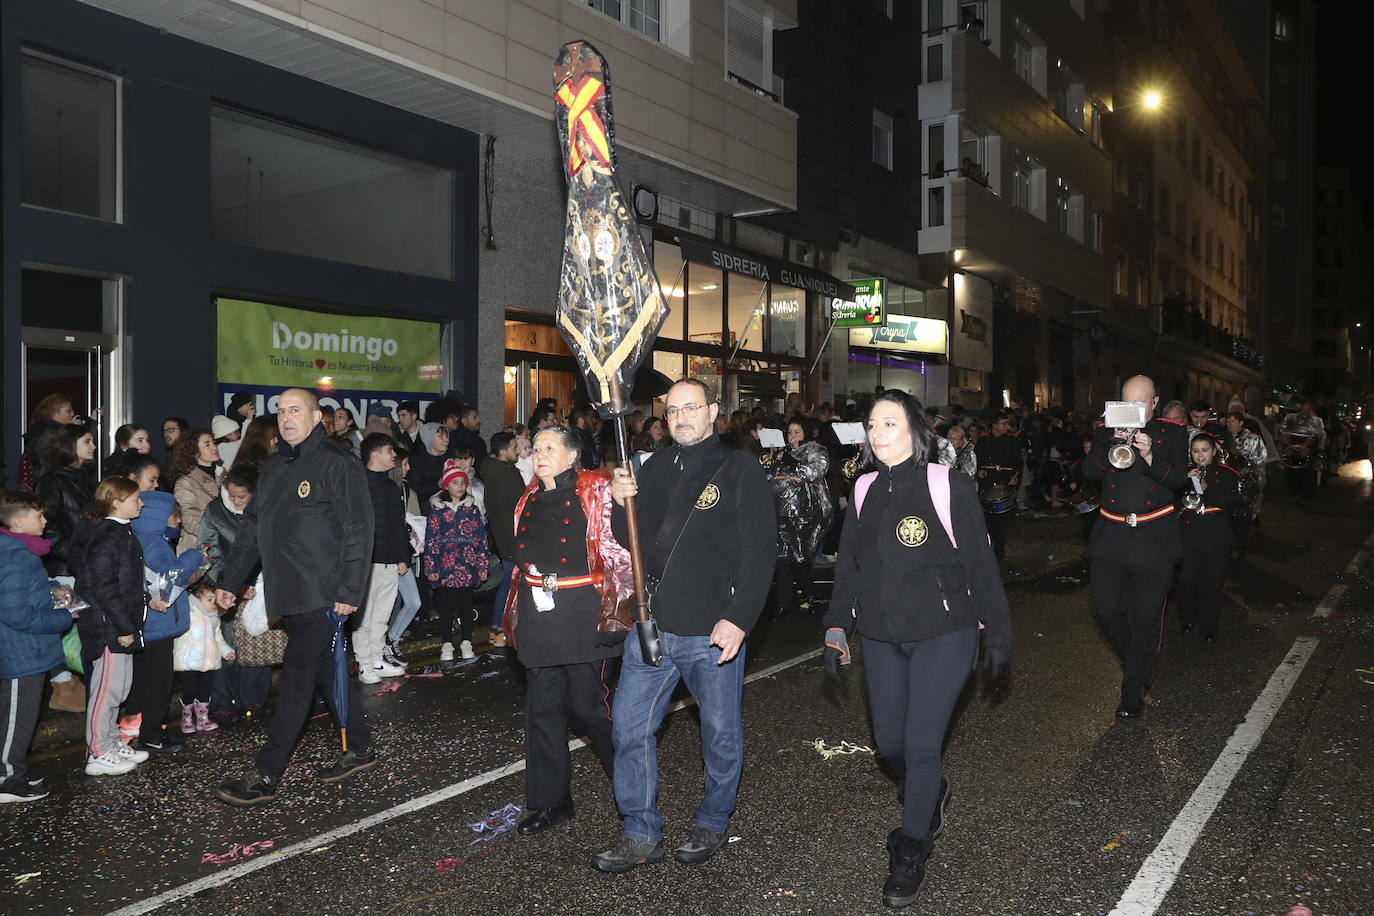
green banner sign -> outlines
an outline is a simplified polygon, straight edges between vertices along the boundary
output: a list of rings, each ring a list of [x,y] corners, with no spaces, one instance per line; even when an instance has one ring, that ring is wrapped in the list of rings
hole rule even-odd
[[[851,328],[878,327],[886,324],[885,296],[885,278],[872,278],[847,281],[857,291],[853,302],[837,298],[831,299],[831,313],[836,329]]]
[[[307,311],[248,301],[222,298],[217,300],[218,346],[217,374],[220,385],[274,388],[300,387],[321,390],[412,393],[438,390],[442,378],[440,325],[430,322]]]

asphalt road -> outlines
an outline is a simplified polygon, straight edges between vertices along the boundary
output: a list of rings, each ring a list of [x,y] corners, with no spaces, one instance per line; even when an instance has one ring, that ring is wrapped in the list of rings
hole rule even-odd
[[[900,820],[893,785],[867,751],[824,758],[813,743],[873,745],[860,669],[836,690],[820,674],[818,619],[797,617],[762,624],[751,639],[745,699],[746,761],[730,844],[705,864],[687,868],[670,860],[617,877],[594,872],[587,860],[620,834],[610,786],[586,750],[573,754],[576,819],[533,839],[500,830],[502,809],[522,802],[523,689],[519,671],[500,655],[402,680],[394,691],[364,688],[366,710],[384,757],[377,767],[335,787],[313,777],[338,754],[338,736],[327,716],[309,723],[274,805],[248,811],[215,802],[214,785],[248,766],[262,738],[262,723],[244,723],[193,739],[186,754],[152,760],[125,778],[85,778],[78,715],[44,713],[34,757],[54,794],[41,802],[0,808],[0,912],[411,913],[553,914],[878,913],[886,861],[882,838]],[[1275,482],[1247,562],[1232,562],[1221,638],[1213,645],[1180,635],[1173,607],[1145,720],[1114,721],[1120,667],[1096,628],[1078,567],[1077,519],[1067,514],[1020,518],[1013,528],[1005,572],[1016,630],[1011,688],[993,692],[971,680],[947,738],[945,768],[955,793],[914,914],[1107,914],[1145,867],[1147,878],[1171,872],[1159,849],[1177,849],[1181,824],[1201,826],[1160,903],[1122,913],[1283,915],[1300,902],[1319,916],[1374,913],[1374,783],[1369,762],[1374,730],[1374,588],[1370,581],[1374,486],[1365,461],[1347,467],[1309,512],[1293,507]],[[660,739],[661,800],[669,844],[681,841],[702,788],[698,724],[689,706],[670,715]],[[1222,753],[1273,679],[1292,681],[1248,756]],[[437,664],[437,640],[410,642],[419,670]],[[1334,583],[1347,587],[1329,616],[1313,617]],[[1228,761],[1239,764],[1232,781],[1217,788]]]

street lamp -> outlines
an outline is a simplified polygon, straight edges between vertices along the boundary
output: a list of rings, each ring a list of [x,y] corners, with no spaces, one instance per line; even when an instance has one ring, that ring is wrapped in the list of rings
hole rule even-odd
[[[1144,103],[1146,107],[1153,109],[1159,107],[1161,99],[1158,92],[1150,91],[1144,95]]]

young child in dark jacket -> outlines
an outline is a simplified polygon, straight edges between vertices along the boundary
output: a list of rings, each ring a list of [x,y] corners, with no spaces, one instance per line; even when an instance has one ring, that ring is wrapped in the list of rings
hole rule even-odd
[[[91,606],[82,611],[78,624],[84,662],[89,673],[86,736],[88,751],[86,775],[121,775],[147,759],[147,751],[133,749],[120,741],[117,711],[128,695],[132,679],[132,654],[141,649],[146,597],[143,550],[128,524],[141,513],[143,504],[137,485],[130,479],[112,476],[100,481],[92,508],[78,526],[72,545],[76,593]]]
[[[50,543],[41,537],[46,522],[43,499],[31,493],[4,491],[0,496],[0,711],[0,803],[32,801],[45,797],[49,792],[31,784],[26,764],[27,754],[36,725],[47,671],[64,664],[60,635],[71,627],[72,615],[67,610],[53,607],[49,582],[40,558],[50,550]]]

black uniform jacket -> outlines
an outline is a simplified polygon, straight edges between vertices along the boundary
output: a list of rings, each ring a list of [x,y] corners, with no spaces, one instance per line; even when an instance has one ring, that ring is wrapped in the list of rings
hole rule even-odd
[[[1213,463],[1204,469],[1202,476],[1207,488],[1203,491],[1203,508],[1220,510],[1200,513],[1184,508],[1182,497],[1194,489],[1190,481],[1180,490],[1179,506],[1182,541],[1185,552],[1216,549],[1225,549],[1228,553],[1235,543],[1230,511],[1237,497],[1239,474],[1227,465]]]
[[[251,570],[261,561],[269,613],[284,616],[333,607],[336,602],[356,607],[363,603],[372,557],[374,518],[364,467],[358,459],[325,441],[324,427],[317,425],[300,445],[293,448],[282,439],[275,454],[263,464],[257,490],[245,510],[233,548],[216,584],[234,592],[244,585]]]
[[[708,636],[718,620],[725,619],[748,632],[758,619],[773,576],[776,548],[776,517],[772,493],[760,463],[747,453],[727,448],[715,434],[687,448],[675,444],[655,454],[654,460],[644,463],[638,475],[638,521],[645,571],[660,582],[652,599],[652,613],[662,629],[681,636]],[[621,545],[629,545],[624,509],[617,506],[612,511],[613,532]]]
[[[959,545],[957,550],[948,538],[936,512],[927,483],[927,466],[910,459],[890,469],[879,463],[878,475],[866,493],[862,514],[851,500],[843,528],[836,562],[834,591],[824,625],[852,631],[856,614],[858,632],[866,638],[894,643],[924,640],[985,623],[986,646],[1011,651],[1011,632],[1008,606],[995,556],[989,543],[983,513],[970,479],[961,473],[950,471],[951,523]]]
[[[1023,466],[1021,438],[1011,432],[998,437],[985,432],[975,440],[975,454],[979,471],[987,470],[986,476],[978,478],[976,482],[980,490],[995,484],[1004,484],[1021,471]]]
[[[128,524],[106,518],[98,520],[80,518],[71,545],[70,562],[75,579],[74,592],[92,606],[82,611],[77,621],[83,659],[97,659],[107,647],[113,653],[133,654],[143,649],[142,635],[147,597],[145,585],[143,550]],[[120,646],[117,638],[129,635],[136,637],[130,646]]]
[[[1091,450],[1081,467],[1086,481],[1102,481],[1101,509],[1117,515],[1144,515],[1174,504],[1177,493],[1186,483],[1188,438],[1185,424],[1157,417],[1149,422],[1143,430],[1153,439],[1150,463],[1138,458],[1131,467],[1120,471],[1108,462],[1109,451],[1114,442],[1114,430],[1099,426]],[[1133,526],[1103,518],[1094,526],[1085,556],[1091,559],[1107,559],[1128,565],[1151,566],[1159,562],[1179,560],[1183,555],[1178,522],[1167,516]]]

